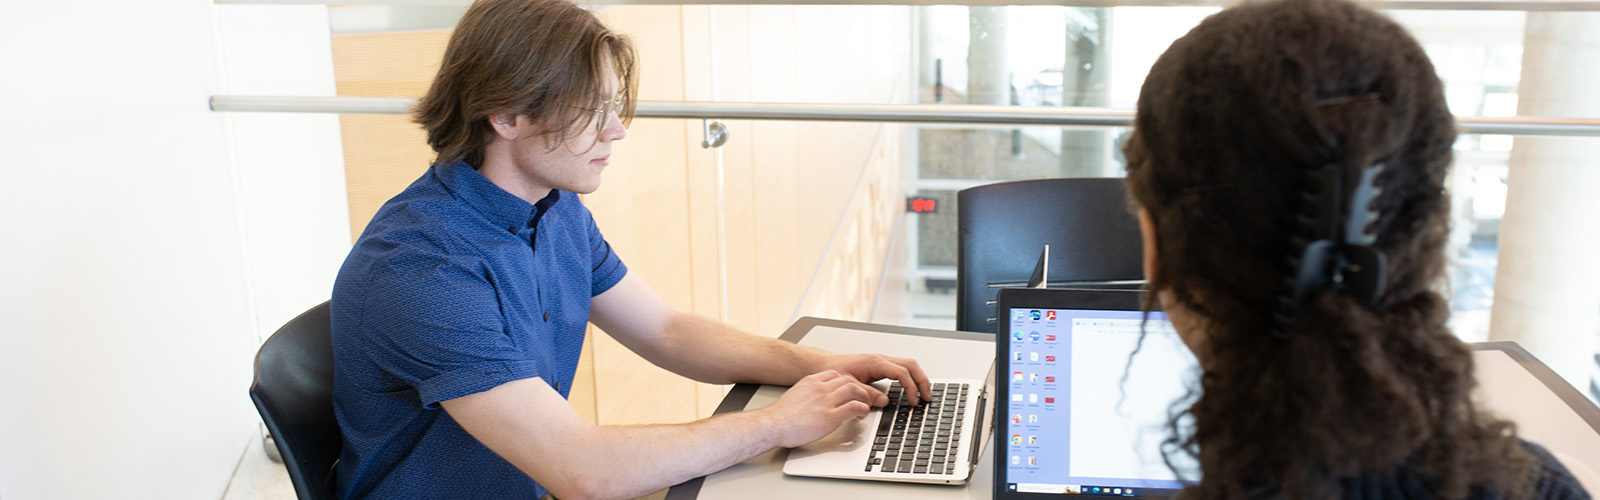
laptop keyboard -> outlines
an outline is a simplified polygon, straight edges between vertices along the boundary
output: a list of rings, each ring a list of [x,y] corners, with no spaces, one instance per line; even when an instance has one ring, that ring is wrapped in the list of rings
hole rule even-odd
[[[959,459],[957,455],[969,388],[967,384],[947,383],[932,383],[931,401],[920,405],[913,405],[906,401],[903,389],[898,382],[893,382],[886,394],[891,402],[883,408],[872,448],[865,470],[891,473],[954,474]]]

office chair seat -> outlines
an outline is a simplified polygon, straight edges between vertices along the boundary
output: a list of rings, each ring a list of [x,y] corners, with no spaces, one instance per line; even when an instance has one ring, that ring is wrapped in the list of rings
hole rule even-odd
[[[300,499],[333,499],[335,495],[335,466],[342,449],[340,430],[333,411],[333,360],[329,303],[324,302],[293,319],[271,336],[261,347],[255,360],[255,375],[250,394],[281,455],[297,494]]]

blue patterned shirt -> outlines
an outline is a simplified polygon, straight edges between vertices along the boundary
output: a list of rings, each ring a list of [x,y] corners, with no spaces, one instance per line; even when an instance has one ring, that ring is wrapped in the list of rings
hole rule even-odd
[[[344,263],[335,282],[331,306],[335,363],[334,405],[345,443],[338,466],[338,491],[341,498],[540,498],[547,490],[470,436],[439,406],[440,402],[485,391],[510,381],[539,377],[566,398],[577,366],[590,313],[590,299],[620,282],[627,269],[602,236],[589,213],[574,194],[556,191],[533,205],[499,188],[465,163],[435,166],[377,211]]]

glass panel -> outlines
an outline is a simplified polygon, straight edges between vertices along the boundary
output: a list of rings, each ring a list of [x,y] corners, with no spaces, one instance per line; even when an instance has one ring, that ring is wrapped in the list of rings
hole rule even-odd
[[[1457,139],[1454,168],[1447,187],[1451,192],[1453,206],[1452,234],[1447,249],[1450,258],[1448,284],[1452,313],[1451,326],[1456,334],[1466,341],[1484,341],[1489,339],[1489,320],[1494,294],[1495,273],[1498,260],[1499,227],[1505,210],[1506,184],[1511,136],[1463,134]]]
[[[636,38],[642,59],[642,100],[960,104],[1134,108],[1147,69],[1169,45],[1217,7],[1128,7],[1090,8],[1051,6],[981,7],[952,6],[728,5],[703,6],[621,5],[595,8],[605,22]],[[985,183],[1026,178],[1122,176],[1119,145],[1128,131],[1120,128],[922,126],[880,127],[902,131],[907,173],[899,188],[904,194],[935,199],[939,208],[931,214],[908,215],[905,269],[910,291],[927,297],[912,315],[924,326],[953,327],[957,190]],[[1488,11],[1393,10],[1386,13],[1416,34],[1445,84],[1448,105],[1459,116],[1600,116],[1600,104],[1533,101],[1533,97],[1560,94],[1563,88],[1595,88],[1600,73],[1575,62],[1544,70],[1576,51],[1539,38],[1554,29],[1586,33],[1585,14]],[[1456,144],[1457,164],[1450,185],[1456,205],[1449,288],[1457,333],[1469,341],[1486,339],[1499,252],[1499,235],[1514,139],[1503,135],[1462,135]],[[465,6],[331,7],[339,91],[343,95],[420,95],[434,71],[449,30]],[[344,117],[346,143],[370,140],[380,154],[426,158],[415,127],[400,116],[379,124]],[[758,166],[794,164],[797,150],[825,145],[850,149],[875,135],[799,141],[793,149],[751,149]],[[815,195],[833,200],[848,193],[820,193]],[[736,127],[733,144],[749,138]],[[813,214],[831,222],[837,214]],[[362,150],[347,143],[347,153]]]
[[[332,34],[336,35],[424,30],[451,30],[467,9],[468,5],[450,5],[428,6],[416,5],[413,6],[329,6],[329,23]]]

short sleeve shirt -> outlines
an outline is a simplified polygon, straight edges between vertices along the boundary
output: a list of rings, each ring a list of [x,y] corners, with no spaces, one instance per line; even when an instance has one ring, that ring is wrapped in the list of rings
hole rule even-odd
[[[338,465],[338,493],[343,498],[539,498],[547,490],[469,435],[439,406],[440,402],[485,391],[510,381],[538,377],[566,398],[576,369],[590,312],[590,299],[618,283],[627,269],[603,238],[590,214],[574,194],[555,190],[533,205],[499,188],[465,163],[437,165],[380,208],[352,249],[338,274],[331,303],[335,370],[334,405],[345,444]]]

